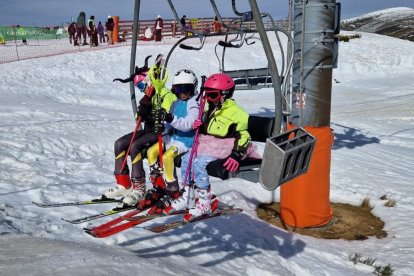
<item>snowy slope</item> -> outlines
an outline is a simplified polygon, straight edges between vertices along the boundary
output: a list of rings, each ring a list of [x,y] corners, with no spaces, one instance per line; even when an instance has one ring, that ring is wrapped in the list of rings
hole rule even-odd
[[[332,124],[336,139],[332,155],[331,186],[331,201],[357,204],[367,196],[375,206],[374,213],[384,220],[388,237],[381,240],[374,238],[364,241],[322,240],[290,233],[258,220],[255,215],[255,208],[260,203],[279,199],[278,190],[273,194],[261,188],[260,184],[237,180],[223,181],[213,180],[212,187],[222,202],[244,208],[244,214],[210,220],[160,235],[150,233],[138,227],[107,239],[95,239],[83,233],[81,227],[91,224],[71,225],[62,221],[61,217],[72,218],[103,211],[110,206],[75,207],[43,209],[32,206],[31,201],[67,201],[88,199],[97,195],[113,185],[113,141],[134,128],[127,84],[112,83],[112,78],[128,76],[129,48],[119,48],[11,63],[0,66],[0,275],[128,275],[132,273],[152,275],[372,275],[373,268],[368,266],[355,266],[347,258],[355,253],[374,258],[381,264],[392,264],[398,275],[414,275],[414,238],[410,226],[414,216],[414,188],[412,184],[414,173],[414,89],[411,84],[414,74],[414,43],[374,34],[363,33],[361,38],[340,44],[339,68],[334,70],[334,77],[338,82],[333,87]],[[193,68],[199,75],[214,73],[218,67],[213,51],[215,44],[207,43],[204,49],[198,52],[177,51],[169,65],[172,71],[185,67]],[[252,114],[271,115],[274,109],[271,89],[257,91],[237,91],[236,100]],[[248,48],[231,49],[227,68],[259,67],[267,63],[257,43]],[[139,47],[138,64],[149,54],[167,53],[170,45]],[[385,194],[398,202],[395,208],[387,208],[379,197]]]
[[[391,8],[377,11],[353,18],[344,20],[341,23],[341,29],[349,31],[357,31],[381,34],[408,40],[414,41],[414,8],[399,7],[397,8]]]

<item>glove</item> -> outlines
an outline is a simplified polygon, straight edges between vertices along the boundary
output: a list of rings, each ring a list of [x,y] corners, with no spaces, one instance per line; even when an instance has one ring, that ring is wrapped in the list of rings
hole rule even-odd
[[[151,98],[149,96],[145,95],[144,95],[139,102],[140,105],[145,106],[150,106],[152,105]]]
[[[165,109],[161,108],[162,109],[154,110],[154,118],[155,120],[160,122],[165,121],[168,123],[171,123],[173,121],[174,117],[174,115],[170,113],[167,113]]]
[[[200,127],[203,123],[200,119],[196,119],[193,124],[193,129],[196,129]]]
[[[165,122],[170,123],[173,121],[174,117],[174,115],[170,113],[166,113],[164,120]]]
[[[151,112],[151,107],[149,106],[139,105],[137,112],[138,117],[139,116],[142,116],[145,121],[146,119],[150,114]]]
[[[232,152],[227,158],[223,165],[229,172],[234,172],[238,169],[240,161],[243,156],[240,152],[233,150]]]

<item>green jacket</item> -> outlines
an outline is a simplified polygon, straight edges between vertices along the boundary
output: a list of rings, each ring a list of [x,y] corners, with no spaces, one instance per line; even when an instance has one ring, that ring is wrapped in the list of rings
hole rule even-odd
[[[152,115],[152,110],[156,109],[158,105],[158,97],[161,97],[161,107],[165,109],[166,110],[170,110],[170,108],[173,102],[177,100],[177,98],[175,94],[174,94],[168,89],[164,87],[159,94],[154,91],[153,96],[152,94],[151,100],[152,104],[151,107],[141,107],[141,106],[138,108],[143,110],[137,112],[141,114],[143,120],[145,123],[145,131],[148,132],[154,131],[153,130],[155,123],[154,119]]]
[[[236,139],[235,144],[233,149],[243,154],[244,154],[251,140],[251,136],[248,132],[248,123],[249,115],[231,99],[227,99],[221,106],[221,108],[217,110],[213,109],[207,111],[205,119],[204,130],[207,134],[212,135],[217,137],[226,138],[233,137]]]

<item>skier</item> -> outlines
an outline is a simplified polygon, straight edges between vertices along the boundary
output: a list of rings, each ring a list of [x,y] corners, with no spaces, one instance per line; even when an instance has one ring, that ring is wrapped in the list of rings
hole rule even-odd
[[[99,43],[105,43],[104,27],[101,22],[100,20],[97,27],[97,31],[99,36]]]
[[[114,21],[111,15],[109,15],[107,20],[105,24],[105,27],[107,31],[108,41],[108,45],[113,45],[113,35],[114,25]]]
[[[75,43],[76,39],[76,31],[77,25],[76,27],[76,22],[73,22],[69,25],[68,30],[70,44],[72,44],[72,39]]]
[[[142,158],[143,151],[153,144],[157,141],[157,131],[159,127],[153,117],[153,110],[157,109],[158,103],[158,97],[160,98],[161,108],[169,110],[176,97],[171,91],[164,87],[166,79],[161,82],[155,83],[154,75],[156,70],[154,65],[147,71],[141,70],[141,72],[134,77],[134,85],[142,92],[147,92],[152,86],[156,87],[156,92],[149,95],[145,94],[139,102],[138,113],[144,123],[144,129],[138,130],[131,146],[129,154],[132,160],[131,171],[131,178],[129,174],[129,169],[126,164],[121,172],[122,165],[133,134],[131,133],[125,135],[117,140],[114,145],[115,161],[115,170],[114,172],[117,183],[116,187],[110,189],[101,196],[101,198],[111,198],[124,197],[122,202],[117,205],[117,208],[123,208],[136,205],[143,197],[146,191],[145,180],[146,178]],[[153,184],[160,178],[153,178]]]
[[[160,15],[158,15],[154,25],[155,35],[155,41],[161,41],[162,37],[163,21],[163,20]]]
[[[75,39],[74,46],[79,46],[78,41],[78,39],[80,44],[81,40],[82,35],[83,37],[83,44],[81,45],[88,45],[86,41],[86,33],[87,29],[86,24],[86,16],[85,12],[81,11],[77,19],[77,34]]]
[[[90,40],[90,47],[97,47],[98,45],[98,37],[96,27],[94,21],[94,16],[92,15],[88,21],[89,32]]]
[[[156,116],[166,122],[165,129],[163,139],[166,150],[162,157],[163,169],[158,162],[159,152],[159,147],[158,143],[150,147],[147,152],[147,157],[150,168],[150,173],[153,175],[164,173],[164,177],[166,184],[166,188],[165,195],[157,201],[156,205],[153,212],[159,213],[163,209],[169,206],[173,200],[179,197],[179,186],[178,181],[175,175],[175,171],[174,162],[175,158],[189,151],[193,143],[195,131],[193,129],[193,125],[199,114],[199,104],[196,98],[198,82],[196,75],[192,70],[184,69],[177,71],[174,77],[171,91],[179,98],[174,102],[168,112],[164,109],[158,110]]]
[[[205,112],[202,120],[197,119],[193,125],[194,130],[200,127],[201,136],[200,134],[197,156],[191,164],[190,169],[194,175],[197,195],[197,201],[194,196],[194,191],[191,183],[185,187],[182,196],[172,202],[171,206],[163,210],[164,213],[170,213],[190,207],[189,213],[183,218],[190,221],[196,217],[211,213],[211,205],[215,206],[219,203],[210,190],[210,185],[209,178],[206,167],[211,162],[218,159],[223,159],[223,165],[225,169],[231,172],[237,171],[240,160],[247,156],[247,151],[251,144],[250,142],[251,138],[247,130],[248,126],[248,114],[234,102],[232,98],[235,88],[235,84],[232,78],[227,74],[214,74],[207,78],[204,87],[208,105]],[[189,160],[190,154],[186,154],[182,160],[181,174],[183,179],[185,178]]]

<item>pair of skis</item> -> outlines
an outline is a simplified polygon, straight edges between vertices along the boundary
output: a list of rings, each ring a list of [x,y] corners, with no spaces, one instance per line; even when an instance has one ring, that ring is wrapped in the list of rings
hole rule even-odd
[[[171,214],[140,214],[149,210],[151,206],[150,206],[140,210],[132,207],[121,209],[113,209],[97,214],[71,220],[67,219],[62,219],[73,224],[78,224],[100,218],[120,213],[129,210],[130,212],[100,225],[92,227],[84,228],[85,232],[90,235],[99,238],[103,238],[108,237],[131,228],[135,226],[154,219],[163,217],[188,214],[188,210],[177,211]],[[220,216],[232,215],[234,214],[241,213],[243,210],[239,208],[235,208],[227,206],[219,206],[218,208],[208,215],[198,217],[190,221],[185,221],[182,219],[169,223],[165,223],[160,225],[144,227],[145,229],[155,233],[159,233],[178,228],[185,225]],[[90,201],[69,202],[63,203],[43,203],[33,202],[34,205],[44,208],[61,207],[71,206],[92,205],[97,204],[119,202],[119,200],[92,200]]]

